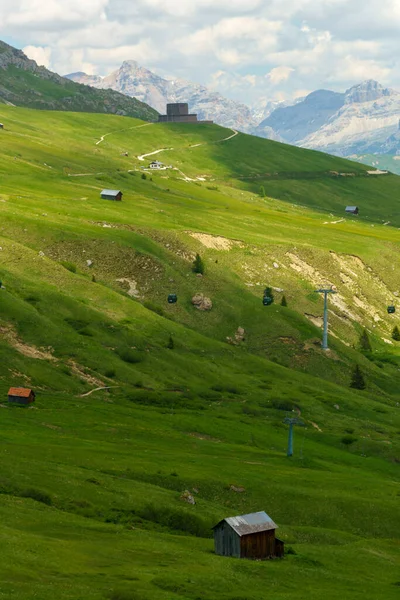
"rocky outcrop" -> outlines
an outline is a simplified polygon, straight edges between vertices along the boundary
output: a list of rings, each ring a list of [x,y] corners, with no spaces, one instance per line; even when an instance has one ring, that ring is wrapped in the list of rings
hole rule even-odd
[[[204,294],[196,294],[192,299],[192,303],[198,310],[203,311],[209,311],[213,308],[213,304],[210,298],[205,297]]]

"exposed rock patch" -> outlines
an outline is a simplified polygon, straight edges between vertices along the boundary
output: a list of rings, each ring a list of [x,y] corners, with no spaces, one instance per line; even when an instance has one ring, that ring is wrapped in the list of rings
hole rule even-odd
[[[20,353],[26,357],[33,358],[41,360],[45,360],[54,361],[56,360],[52,354],[52,348],[39,348],[27,344],[22,341],[12,326],[9,325],[0,327],[0,335],[14,348]]]
[[[192,303],[198,310],[203,311],[209,311],[212,309],[213,305],[211,299],[204,296],[204,294],[196,294],[192,299]]]
[[[214,236],[209,234],[194,232],[186,231],[190,236],[199,241],[207,248],[222,251],[227,251],[231,250],[235,246],[244,247],[243,243],[239,241],[233,240],[220,236]]]

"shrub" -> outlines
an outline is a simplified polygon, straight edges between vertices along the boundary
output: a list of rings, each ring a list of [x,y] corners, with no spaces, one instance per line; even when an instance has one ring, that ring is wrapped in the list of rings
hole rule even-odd
[[[193,266],[192,268],[194,273],[204,274],[204,263],[200,255],[196,253],[196,257],[194,261],[193,262]]]
[[[287,399],[272,399],[272,407],[278,410],[285,411],[293,411],[296,407],[295,403],[291,400]]]
[[[266,194],[264,186],[261,186],[259,191],[259,195],[264,198],[265,196],[266,198]]]
[[[361,350],[366,351],[371,351],[372,349],[368,334],[365,328],[360,336],[360,340],[359,341]]]
[[[26,498],[30,498],[36,501],[44,504],[50,506],[52,505],[52,500],[50,495],[42,491],[33,488],[29,488],[29,489],[24,490],[20,493],[20,497]]]
[[[61,261],[60,263],[64,268],[73,273],[75,273],[77,272],[77,268],[75,264],[68,261]]]
[[[353,370],[351,378],[350,387],[356,389],[360,390],[364,390],[366,387],[366,385],[364,377],[359,365],[355,365],[354,369]]]
[[[167,348],[172,350],[173,348],[174,350],[174,341],[172,337],[172,335],[170,335],[169,338],[167,345]]]
[[[147,175],[144,173],[142,173],[141,177],[144,181],[145,180],[147,179]]]
[[[164,316],[164,312],[162,308],[152,302],[148,301],[146,301],[145,303],[144,301],[144,306],[149,310],[150,310],[160,316]]]
[[[399,326],[395,326],[392,332],[392,339],[396,341],[400,341],[400,331],[398,327]]]
[[[138,352],[130,349],[123,349],[118,351],[118,354],[121,359],[125,362],[129,364],[135,364],[140,363],[143,359],[142,355]]]
[[[116,371],[113,369],[109,369],[105,371],[104,375],[108,378],[114,378],[116,375]]]
[[[285,296],[283,294],[281,301],[281,306],[286,307],[287,307],[287,301]]]
[[[345,435],[347,436],[343,436],[341,440],[342,443],[348,446],[353,444],[353,443],[357,441],[357,438],[356,438],[351,435]]]

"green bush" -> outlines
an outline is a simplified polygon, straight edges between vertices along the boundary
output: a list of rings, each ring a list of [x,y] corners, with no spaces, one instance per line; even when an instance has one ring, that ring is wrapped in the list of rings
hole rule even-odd
[[[197,252],[195,260],[193,261],[193,265],[192,269],[194,273],[203,274],[204,274],[204,263],[200,255]]]
[[[396,325],[393,330],[392,333],[392,339],[396,341],[400,341],[400,331],[397,325]]]
[[[288,399],[272,399],[271,403],[272,407],[278,410],[290,412],[294,410],[296,406],[294,402]]]
[[[365,328],[360,336],[360,346],[361,350],[366,351],[371,351],[372,349],[368,334]]]
[[[50,506],[52,505],[52,499],[50,495],[42,491],[32,488],[28,488],[30,489],[23,490],[19,495],[24,498],[30,498],[36,501],[44,504]]]
[[[159,315],[160,316],[164,316],[164,312],[162,308],[159,306],[150,301],[145,301],[143,305],[149,310]]]
[[[118,356],[125,362],[129,364],[136,364],[142,362],[143,358],[143,356],[137,351],[130,349],[123,349],[118,351]]]
[[[75,273],[77,272],[77,268],[75,264],[71,262],[67,261],[60,261],[60,263],[64,268],[73,273]]]
[[[351,445],[357,441],[357,438],[356,438],[351,435],[345,435],[347,436],[343,436],[341,440],[342,443],[348,446]]]
[[[350,387],[354,389],[363,390],[366,388],[366,385],[364,377],[359,365],[355,365],[354,369],[353,370],[351,378]]]

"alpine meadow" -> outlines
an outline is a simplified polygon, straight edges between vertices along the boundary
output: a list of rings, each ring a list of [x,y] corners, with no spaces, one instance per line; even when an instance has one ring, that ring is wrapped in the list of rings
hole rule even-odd
[[[207,124],[158,124],[123,116],[37,110],[0,104],[0,158],[0,542],[0,598],[7,600],[180,600],[395,600],[400,596],[400,507],[400,343],[394,329],[400,326],[400,176],[371,173],[371,167]],[[265,561],[240,560],[215,554],[212,528],[224,518],[265,510],[279,527],[276,534],[285,544],[285,558]],[[6,401],[9,387],[33,389],[37,401],[23,408]],[[329,350],[322,349],[323,298],[316,290],[325,288],[338,292],[328,297]],[[296,418],[293,457],[287,457],[288,419]],[[102,198],[102,190],[122,192],[121,202]],[[359,208],[359,215],[344,212],[350,206]],[[273,303],[263,302],[267,288]]]

